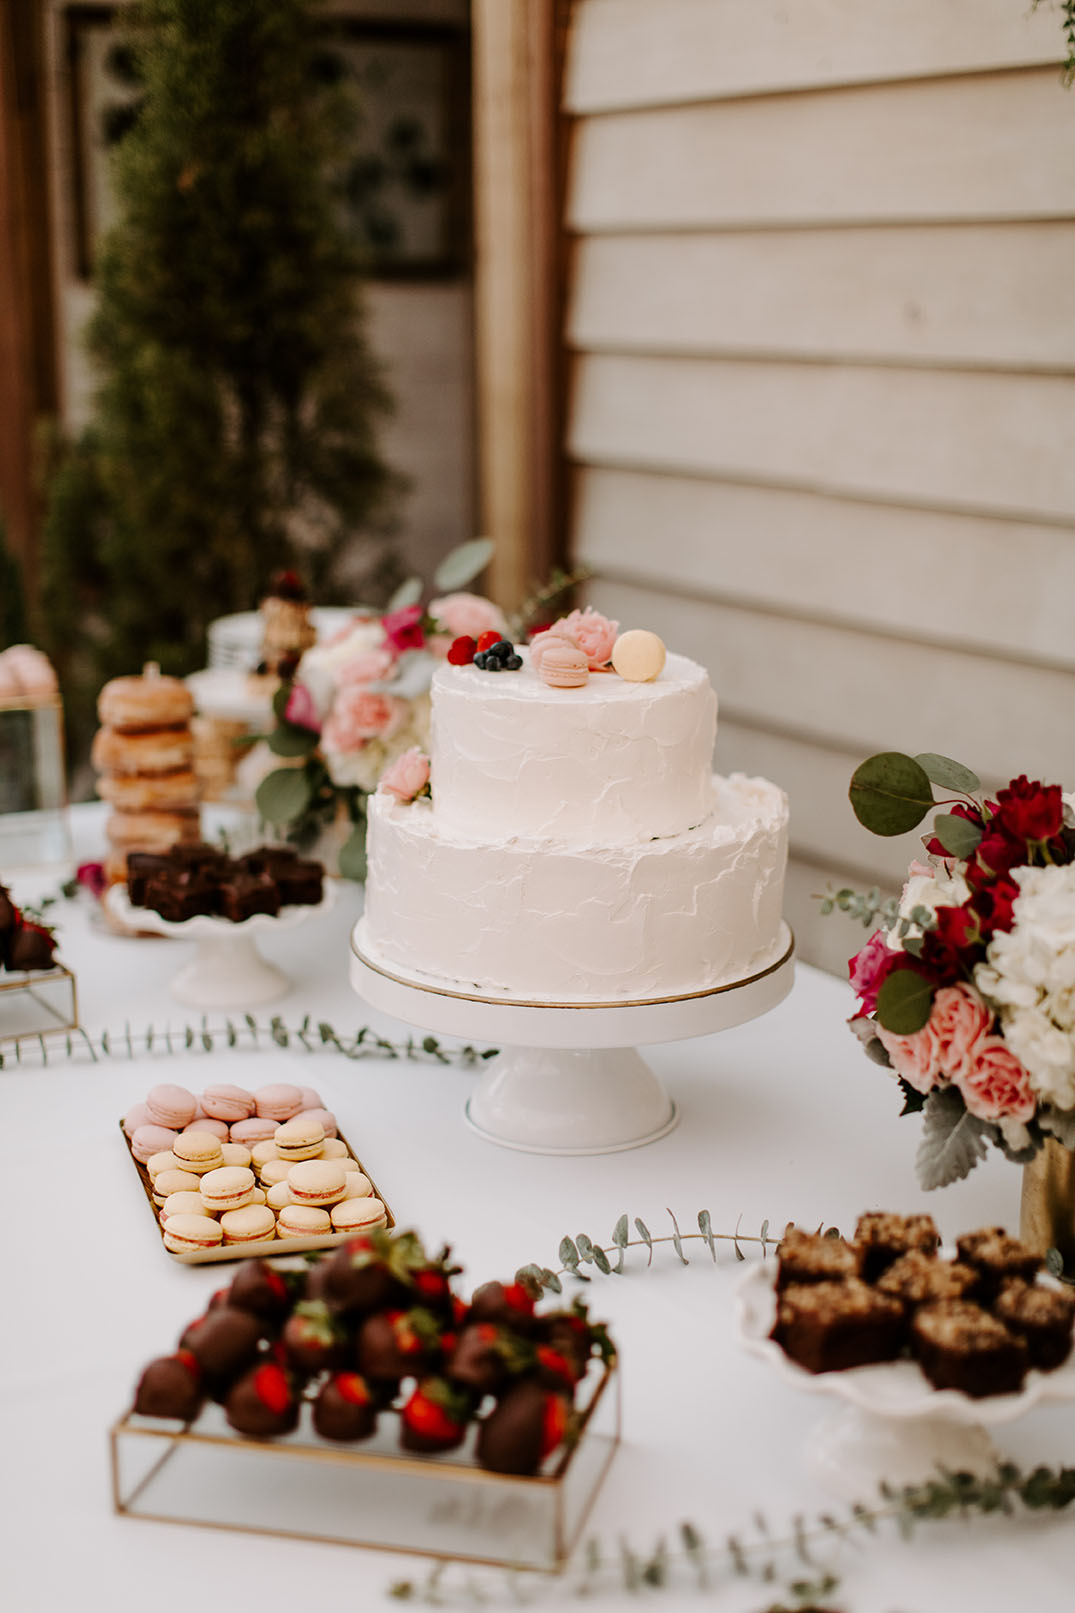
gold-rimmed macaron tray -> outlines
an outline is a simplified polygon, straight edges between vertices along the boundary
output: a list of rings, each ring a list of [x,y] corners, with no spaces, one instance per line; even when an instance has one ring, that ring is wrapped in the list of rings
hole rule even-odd
[[[379,1227],[393,1228],[396,1224],[395,1216],[380,1190],[372,1174],[342,1132],[337,1131],[338,1138],[346,1147],[370,1182],[372,1191],[370,1196],[379,1200],[384,1206],[386,1218],[367,1227],[303,1237],[286,1238],[277,1236],[235,1244],[224,1244],[210,1249],[180,1253],[167,1249],[164,1242],[159,1209],[154,1200],[152,1182],[146,1167],[136,1159],[121,1119],[119,1123],[125,1145],[142,1187],[163,1248],[170,1258],[182,1264],[193,1265],[221,1263],[247,1258],[270,1256],[274,1258],[332,1248],[363,1232]]]

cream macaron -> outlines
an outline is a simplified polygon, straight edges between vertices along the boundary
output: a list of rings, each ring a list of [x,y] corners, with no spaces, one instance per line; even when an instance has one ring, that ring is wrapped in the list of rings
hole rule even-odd
[[[200,1180],[200,1192],[206,1206],[214,1213],[231,1211],[251,1203],[256,1186],[254,1174],[249,1168],[224,1166],[208,1172]]]
[[[271,1138],[256,1142],[250,1150],[252,1168],[259,1171],[263,1165],[280,1157],[277,1151],[275,1143]]]
[[[165,1200],[160,1212],[160,1220],[162,1224],[173,1216],[183,1214],[207,1216],[211,1213],[198,1191],[182,1190],[172,1194]]]
[[[348,1233],[378,1228],[387,1225],[387,1212],[383,1203],[375,1197],[364,1196],[339,1202],[331,1208],[330,1217],[333,1230]]]
[[[267,1205],[251,1205],[225,1212],[219,1224],[222,1229],[224,1241],[227,1245],[253,1244],[271,1239],[275,1236],[276,1216]]]
[[[197,1191],[200,1179],[197,1175],[187,1170],[175,1169],[159,1172],[152,1185],[154,1203],[161,1208],[167,1198],[176,1192],[187,1191]]]
[[[180,1214],[170,1217],[163,1229],[163,1241],[167,1249],[176,1254],[196,1253],[215,1248],[224,1241],[224,1233],[220,1224],[209,1215]]]
[[[172,1145],[172,1150],[180,1164],[180,1168],[190,1171],[199,1176],[222,1166],[222,1148],[220,1140],[211,1133],[197,1130],[181,1133]]]
[[[163,1171],[183,1168],[181,1162],[169,1147],[152,1155],[145,1162],[146,1170],[152,1180]]]
[[[370,1179],[360,1171],[356,1170],[347,1172],[345,1199],[370,1197],[373,1193],[373,1188]]]
[[[345,1158],[349,1152],[347,1145],[336,1136],[327,1136],[320,1157],[327,1160],[339,1160]]]
[[[250,1167],[252,1163],[251,1151],[243,1145],[229,1142],[222,1142],[221,1147],[222,1161],[225,1166],[242,1167]]]
[[[346,1194],[346,1174],[338,1162],[313,1159],[292,1165],[287,1176],[287,1182],[292,1198],[297,1205],[307,1205],[317,1207],[329,1206],[343,1200]]]
[[[323,1125],[317,1120],[294,1119],[278,1126],[273,1137],[279,1158],[293,1163],[318,1157],[321,1153],[326,1137]]]
[[[285,1160],[273,1159],[261,1166],[258,1173],[260,1182],[266,1189],[286,1180],[292,1165]]]
[[[298,1204],[292,1204],[283,1207],[277,1214],[277,1238],[296,1238],[322,1236],[331,1232],[331,1220],[327,1210]]]
[[[265,1201],[269,1207],[278,1212],[286,1206],[293,1202],[286,1180],[277,1183],[267,1189],[265,1196]]]

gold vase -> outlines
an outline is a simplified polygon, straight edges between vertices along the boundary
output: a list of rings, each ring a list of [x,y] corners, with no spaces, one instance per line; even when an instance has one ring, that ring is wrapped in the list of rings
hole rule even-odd
[[[1075,1271],[1075,1153],[1053,1138],[1047,1138],[1043,1147],[1023,1169],[1020,1226],[1021,1238],[1036,1252],[1042,1255],[1050,1248],[1059,1249],[1068,1271]]]

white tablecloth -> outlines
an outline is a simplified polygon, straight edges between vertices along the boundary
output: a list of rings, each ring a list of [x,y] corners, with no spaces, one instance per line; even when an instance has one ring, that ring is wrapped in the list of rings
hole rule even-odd
[[[583,1232],[606,1243],[621,1211],[667,1232],[669,1207],[686,1231],[708,1207],[716,1231],[826,1222],[848,1230],[863,1207],[929,1208],[947,1235],[996,1219],[1017,1226],[1019,1173],[997,1157],[944,1194],[921,1195],[911,1168],[920,1124],[897,1118],[898,1094],[845,1030],[849,988],[803,966],[790,999],[766,1019],[721,1036],[649,1050],[683,1113],[678,1130],[647,1149],[597,1158],[550,1159],[496,1149],[468,1132],[461,1113],[473,1076],[461,1068],[379,1059],[354,1064],[330,1052],[288,1049],[33,1063],[0,1071],[7,1247],[0,1401],[4,1447],[0,1600],[13,1613],[86,1604],[141,1613],[217,1605],[207,1586],[260,1610],[304,1606],[307,1592],[348,1611],[376,1607],[391,1580],[427,1568],[390,1554],[120,1519],[110,1512],[107,1428],[126,1405],[142,1363],[169,1350],[221,1278],[221,1269],[180,1267],[163,1253],[115,1120],[157,1080],[177,1080],[196,1090],[212,1077],[254,1086],[285,1078],[316,1086],[371,1165],[400,1218],[434,1245],[448,1238],[474,1284],[533,1260],[555,1267],[561,1235]],[[597,1276],[587,1292],[595,1313],[608,1319],[622,1352],[625,1438],[592,1515],[590,1531],[614,1548],[622,1535],[643,1551],[690,1518],[711,1538],[746,1529],[760,1509],[775,1532],[830,1505],[801,1465],[801,1442],[826,1405],[787,1387],[740,1349],[730,1299],[739,1268],[726,1244],[715,1267],[697,1242],[684,1269],[665,1245],[649,1270],[633,1250],[626,1278]],[[922,1525],[909,1546],[892,1535],[840,1553],[838,1605],[862,1613],[1071,1609],[1075,1594],[1075,1515]],[[81,901],[55,909],[64,958],[78,973],[83,1022],[92,1029],[196,1020],[169,1000],[167,985],[186,943],[116,939],[93,928]],[[334,911],[263,946],[295,979],[291,994],[267,1012],[329,1020],[343,1033],[375,1019],[347,987],[347,941],[360,893],[345,885]],[[1022,1463],[1075,1461],[1075,1409],[1037,1413],[999,1434],[999,1447]],[[765,1607],[779,1591],[732,1581],[719,1603],[734,1610]],[[540,1582],[537,1606],[569,1604],[567,1585]],[[494,1605],[513,1605],[502,1576],[479,1576]],[[698,1603],[686,1588],[655,1599],[670,1611]],[[83,853],[92,847],[98,814],[78,814]],[[614,1588],[600,1605],[634,1607],[636,1599]],[[16,881],[17,895],[50,883]]]

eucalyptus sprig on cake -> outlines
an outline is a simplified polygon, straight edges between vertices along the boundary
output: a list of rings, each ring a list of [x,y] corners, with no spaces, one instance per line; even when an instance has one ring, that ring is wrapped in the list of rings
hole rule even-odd
[[[895,1071],[905,1099],[903,1113],[924,1111],[924,1131],[916,1162],[922,1187],[935,1188],[965,1177],[993,1144],[1017,1164],[1029,1161],[1050,1137],[1075,1150],[1075,801],[1058,785],[1018,777],[991,796],[970,768],[941,755],[887,752],[869,758],[854,773],[849,794],[857,819],[882,837],[910,832],[934,812],[931,831],[923,836],[926,858],[912,861],[900,899],[890,904],[842,890],[824,898],[823,912],[838,907],[878,926],[848,966],[859,1004],[849,1023],[871,1058]]]

